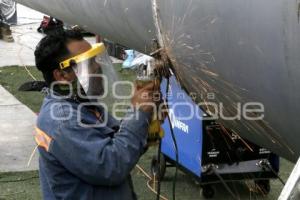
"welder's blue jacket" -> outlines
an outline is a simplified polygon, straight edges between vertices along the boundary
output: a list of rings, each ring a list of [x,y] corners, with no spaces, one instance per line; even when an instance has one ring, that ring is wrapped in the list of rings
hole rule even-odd
[[[40,166],[40,176],[43,199],[48,200],[130,200],[135,199],[131,180],[130,173],[143,153],[146,145],[148,125],[151,118],[151,114],[137,110],[128,114],[122,122],[120,123],[109,115],[105,116],[108,113],[102,108],[98,106],[98,113],[72,100],[63,99],[52,97],[49,94],[45,99],[38,118],[35,139],[39,146],[40,158],[39,162]],[[91,125],[98,125],[107,119],[106,127],[91,127]]]

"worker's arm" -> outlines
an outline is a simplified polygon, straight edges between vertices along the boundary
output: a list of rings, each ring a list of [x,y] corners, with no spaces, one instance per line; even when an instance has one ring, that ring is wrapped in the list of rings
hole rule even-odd
[[[144,150],[147,140],[148,126],[150,122],[152,114],[149,107],[144,106],[127,115],[121,124],[119,131],[112,136],[113,130],[108,127],[98,128],[89,128],[81,126],[77,123],[77,120],[69,120],[60,124],[58,135],[53,140],[49,148],[49,152],[54,155],[63,166],[73,174],[89,184],[100,185],[104,185],[108,186],[122,184],[129,175],[131,171],[138,161]],[[137,92],[132,101],[133,105],[137,106],[140,103],[146,102],[149,100],[142,100],[140,92]],[[146,91],[149,96],[152,92]],[[76,116],[76,112],[72,114]],[[66,113],[66,111],[60,113]]]
[[[107,127],[99,129],[82,127],[75,123],[66,123],[61,126],[57,137],[52,141],[49,150],[67,170],[87,183],[95,185],[105,185],[109,186],[113,185],[117,185],[121,183],[129,176],[130,172],[138,161],[144,149],[146,143],[149,120],[151,119],[151,114],[138,110],[135,111],[135,112],[127,116],[125,120],[121,123],[120,130],[111,137],[113,130]]]

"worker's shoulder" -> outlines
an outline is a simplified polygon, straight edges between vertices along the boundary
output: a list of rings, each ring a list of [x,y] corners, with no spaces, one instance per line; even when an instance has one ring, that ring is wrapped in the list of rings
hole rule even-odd
[[[66,123],[70,124],[73,121],[77,119],[77,112],[78,106],[76,103],[60,98],[54,98],[50,96],[46,96],[41,107],[40,112],[38,116],[37,123],[37,127],[48,133],[50,135],[54,135],[57,129],[61,126]]]

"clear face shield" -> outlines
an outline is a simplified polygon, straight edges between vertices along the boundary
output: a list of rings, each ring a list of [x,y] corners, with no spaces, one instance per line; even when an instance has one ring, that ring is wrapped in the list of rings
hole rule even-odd
[[[103,43],[99,43],[94,45],[93,45],[91,49],[81,54],[68,59],[60,63],[60,69],[65,70],[71,68],[75,74],[80,85],[81,86],[76,88],[80,91],[78,91],[78,95],[82,98],[94,99],[98,99],[102,97],[106,91],[105,90],[107,85],[107,81],[106,76],[103,75],[103,71],[105,71],[113,69],[113,65]]]

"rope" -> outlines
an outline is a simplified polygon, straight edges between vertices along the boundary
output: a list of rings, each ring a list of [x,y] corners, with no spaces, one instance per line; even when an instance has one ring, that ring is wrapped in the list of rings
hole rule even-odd
[[[36,145],[36,146],[31,154],[31,155],[28,161],[27,166],[28,167],[29,167],[32,161],[33,157],[34,156],[36,151],[38,147],[38,145]]]
[[[23,60],[20,54],[21,54],[22,49],[23,51],[24,43],[23,45],[20,41],[20,37],[25,35],[26,34],[28,33],[24,33],[22,34],[17,36],[18,40],[16,41],[21,47],[18,52],[17,54],[18,58],[21,62],[21,66],[24,67],[25,70],[30,77],[35,81],[37,80],[34,76],[30,71],[28,68],[29,67],[25,65]],[[31,48],[30,48],[31,50],[33,49]]]
[[[154,188],[156,187],[151,187],[150,183],[151,185],[151,182],[153,186],[155,183],[152,183],[153,181],[152,177],[139,165],[137,163],[136,167],[141,173],[142,171],[142,174],[149,179],[147,182],[147,186],[150,190],[151,191],[155,194],[157,195],[158,194],[156,190]],[[160,194],[160,198],[164,200],[168,200],[169,199],[165,197],[161,195]]]

